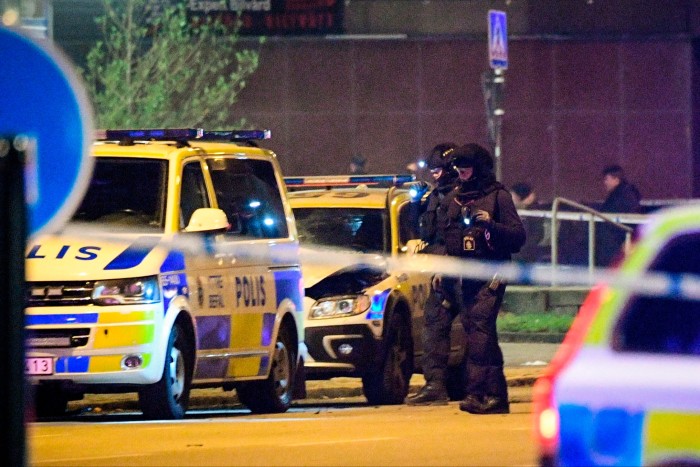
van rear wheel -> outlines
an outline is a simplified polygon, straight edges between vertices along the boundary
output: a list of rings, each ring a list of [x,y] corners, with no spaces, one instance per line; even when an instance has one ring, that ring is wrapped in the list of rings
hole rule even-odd
[[[296,350],[292,348],[292,340],[288,327],[282,327],[279,332],[272,358],[270,372],[266,380],[239,383],[235,388],[240,402],[254,413],[258,414],[267,413],[279,413],[287,411],[291,407],[294,376],[294,369],[296,365]]]

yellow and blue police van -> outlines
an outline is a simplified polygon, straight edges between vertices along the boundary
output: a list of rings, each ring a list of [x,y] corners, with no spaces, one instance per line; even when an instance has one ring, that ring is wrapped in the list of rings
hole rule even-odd
[[[402,404],[409,389],[409,382],[414,372],[420,372],[423,349],[424,307],[430,290],[431,273],[401,270],[392,267],[390,259],[410,256],[419,242],[418,215],[420,211],[412,175],[342,175],[331,176],[285,177],[289,191],[289,200],[295,215],[302,250],[310,249],[313,253],[305,254],[302,266],[305,287],[305,339],[308,349],[305,370],[308,379],[323,379],[340,376],[361,377],[364,394],[370,404]],[[464,360],[465,340],[459,323],[455,322],[452,334],[448,388],[453,399],[463,398],[462,365]]]
[[[205,131],[198,129],[105,130],[93,145],[94,169],[84,200],[62,233],[36,239],[29,244],[26,255],[26,357],[25,372],[34,389],[35,412],[39,417],[64,414],[70,400],[78,400],[86,393],[137,392],[140,408],[147,418],[178,419],[186,414],[191,388],[208,387],[235,389],[240,401],[256,414],[287,411],[294,396],[303,395],[303,294],[296,227],[275,153],[257,146],[255,140],[269,138],[269,131]]]
[[[645,227],[640,239],[609,281],[594,287],[586,299],[557,353],[533,388],[534,431],[541,466],[642,466],[700,465],[700,205],[674,208],[656,213]]]

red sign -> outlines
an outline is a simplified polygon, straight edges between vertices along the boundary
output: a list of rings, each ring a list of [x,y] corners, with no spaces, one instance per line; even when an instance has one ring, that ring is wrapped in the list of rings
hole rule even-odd
[[[188,11],[193,17],[207,16],[219,19],[224,24],[232,26],[240,19],[241,25],[239,32],[242,35],[296,35],[319,34],[339,34],[343,32],[343,12],[344,0],[190,0],[187,5]]]

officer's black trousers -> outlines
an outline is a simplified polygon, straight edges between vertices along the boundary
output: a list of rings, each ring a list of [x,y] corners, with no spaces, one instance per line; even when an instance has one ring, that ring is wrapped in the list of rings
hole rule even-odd
[[[507,387],[503,367],[503,355],[498,343],[496,321],[505,291],[505,285],[501,284],[494,290],[490,289],[487,282],[446,278],[443,282],[441,292],[431,292],[426,303],[425,320],[423,371],[427,382],[445,384],[450,345],[450,330],[453,321],[458,315],[466,335],[467,359],[465,380],[467,380],[466,394],[487,395],[507,398]]]

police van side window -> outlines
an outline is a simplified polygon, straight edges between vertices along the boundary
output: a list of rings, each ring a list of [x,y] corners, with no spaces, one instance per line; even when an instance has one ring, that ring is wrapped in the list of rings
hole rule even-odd
[[[164,226],[167,194],[168,161],[142,158],[97,157],[88,189],[78,209],[72,218],[72,222],[105,224],[130,229],[155,229],[162,230]]]
[[[700,301],[671,295],[667,297],[639,296],[633,297],[624,311],[614,331],[613,338],[613,349],[620,351],[665,354],[700,355]],[[651,272],[700,275],[700,234],[694,233],[675,238],[664,247],[650,268]]]
[[[183,167],[182,178],[180,204],[180,230],[184,229],[189,222],[192,215],[196,209],[210,207],[205,185],[203,171],[199,162],[192,162],[187,164]]]
[[[226,214],[231,225],[228,235],[233,236],[243,236],[257,238],[283,238],[288,236],[288,232],[282,199],[272,163],[264,160],[246,159],[231,157],[216,157],[207,160],[215,191],[218,205]]]

